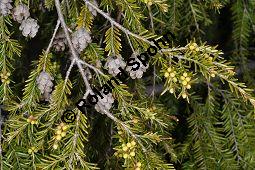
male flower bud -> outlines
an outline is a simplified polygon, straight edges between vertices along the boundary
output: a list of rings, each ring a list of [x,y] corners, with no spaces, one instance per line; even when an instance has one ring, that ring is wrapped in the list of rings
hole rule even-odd
[[[66,132],[62,132],[61,134],[61,138],[62,137],[66,136]]]
[[[198,47],[196,46],[199,46],[195,43],[193,43],[189,45],[189,49],[192,51],[193,51],[196,50],[194,51],[199,51]]]
[[[128,154],[123,154],[123,158],[125,159],[128,158]]]
[[[28,149],[28,153],[31,154],[32,153],[32,149]]]
[[[182,83],[185,87],[187,85],[187,81],[184,80]]]
[[[171,74],[170,72],[170,77],[173,77],[171,78],[175,77],[176,73],[177,72],[172,72]]]
[[[36,124],[37,124],[36,118],[32,115],[31,114],[27,120],[27,122],[33,124],[31,125]]]
[[[57,141],[61,140],[61,138],[66,136],[66,131],[68,128],[68,126],[63,123],[61,123],[57,126],[55,134],[56,135],[55,138]]]
[[[185,81],[186,80],[188,82],[192,79],[190,77],[186,77]]]
[[[169,77],[169,73],[167,72],[166,71],[164,75],[167,79]]]
[[[126,147],[125,145],[122,149],[123,151],[127,151],[128,149],[127,145]]]
[[[63,131],[64,131],[68,129],[68,127],[69,126],[65,125],[62,127]]]
[[[130,148],[132,146],[131,143],[127,143],[127,147]]]
[[[131,141],[131,145],[134,146],[136,145],[136,142],[135,141]]]
[[[39,150],[35,147],[30,147],[32,148],[28,149],[28,153],[30,154],[39,152],[37,151]]]
[[[166,78],[171,77],[173,79],[174,79],[176,75],[176,71],[173,71],[175,70],[170,67],[168,68],[167,69],[164,74],[164,75]]]
[[[181,79],[180,82],[185,88],[190,89],[191,87],[192,86],[188,83],[191,81],[191,78],[189,77],[187,72],[184,72],[182,76],[179,78]]]
[[[135,156],[135,152],[131,152],[130,155],[130,156],[134,157]]]
[[[61,130],[57,130],[56,133],[57,134],[61,134],[63,132]]]
[[[58,140],[61,140],[62,137],[60,136],[62,135],[56,135],[55,139],[56,137],[56,140],[60,141]]]
[[[210,75],[213,79],[216,75],[216,71],[212,70],[210,70]]]
[[[174,77],[173,80],[174,84],[175,83],[178,81],[176,77]]]
[[[182,94],[183,99],[187,98],[187,94],[185,93]]]
[[[8,72],[4,73],[2,73],[0,74],[1,80],[3,83],[9,84],[10,82],[10,80],[8,79],[10,75],[10,73]]]
[[[140,170],[140,167],[143,165],[139,162],[138,161],[135,165],[135,170]]]
[[[53,149],[57,149],[58,148],[58,144],[56,143],[53,144]]]

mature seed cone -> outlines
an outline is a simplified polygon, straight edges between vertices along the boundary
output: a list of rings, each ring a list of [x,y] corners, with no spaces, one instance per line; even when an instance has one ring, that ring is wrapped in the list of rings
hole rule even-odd
[[[109,74],[114,75],[112,76],[116,76],[119,72],[122,72],[119,69],[120,66],[123,70],[125,68],[126,64],[121,56],[114,57],[110,56],[108,56],[107,59],[107,61],[105,65],[105,68],[108,69]]]
[[[27,19],[22,21],[22,22],[19,28],[22,32],[23,36],[28,37],[33,37],[31,38],[35,37],[36,33],[37,34],[39,27],[39,25],[38,25],[36,20],[31,18],[29,18]]]
[[[87,47],[88,43],[91,43],[92,41],[91,37],[90,36],[89,32],[88,32],[83,28],[79,28],[72,36],[72,42],[74,46],[74,47],[79,53],[81,52]]]
[[[60,31],[56,36],[53,42],[53,48],[54,48],[56,52],[60,52],[64,51],[67,43],[67,41],[65,37],[65,35],[63,31]]]
[[[13,11],[13,19],[18,22],[21,23],[22,21],[27,19],[30,15],[29,9],[26,5],[22,4],[20,4],[14,8]]]
[[[39,76],[38,76],[36,81],[37,81],[38,88],[40,89],[41,94],[43,94],[45,100],[48,101],[49,101],[50,97],[50,94],[52,90],[53,85],[52,81],[55,80],[46,72],[42,71]]]
[[[132,58],[136,59],[132,62],[138,62],[139,64],[139,68],[136,70],[132,70],[132,69],[137,67],[137,65],[133,65],[129,66],[126,67],[126,71],[129,72],[131,78],[133,79],[140,78],[138,79],[142,78],[144,72],[146,72],[146,69],[147,69],[149,65],[148,65],[145,67],[139,59],[137,58],[136,53],[134,53],[131,55],[131,59]]]
[[[12,12],[10,10],[12,9],[12,5],[11,4],[12,0],[0,0],[0,13],[4,16],[8,15],[8,14]]]
[[[97,11],[95,9],[88,5],[88,8],[90,12],[91,12],[93,16],[97,16]],[[96,5],[94,6],[98,7],[98,4],[96,0],[94,0],[92,1],[93,5]]]
[[[96,111],[100,112],[100,113],[104,114],[104,111],[109,111],[111,109],[113,102],[114,104],[114,99],[112,95],[112,93],[110,93],[106,95],[105,94],[101,92],[101,93],[103,97],[103,99],[100,99],[102,98],[98,96],[98,101],[96,105],[95,106]]]

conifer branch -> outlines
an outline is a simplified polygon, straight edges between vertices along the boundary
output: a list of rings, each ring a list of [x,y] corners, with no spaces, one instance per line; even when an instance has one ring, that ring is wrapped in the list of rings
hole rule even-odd
[[[78,57],[76,51],[74,49],[73,45],[72,45],[70,37],[68,32],[67,27],[65,23],[63,15],[61,11],[59,0],[55,0],[55,3],[59,18],[60,21],[66,36],[68,43],[69,47],[74,58],[73,60],[74,60],[79,68],[80,72],[82,75],[85,82],[85,83],[87,90],[86,95],[84,95],[84,99],[86,98],[89,93],[87,92],[91,91],[91,88],[85,75],[84,74],[83,69],[81,65],[81,61]],[[137,139],[136,135],[134,135],[132,131],[122,122],[119,120],[114,116],[110,113],[104,110],[105,114],[111,119],[115,121],[115,122],[120,124],[129,134],[136,139],[143,148],[143,150],[146,150],[143,146],[139,139]],[[71,68],[70,66],[69,68]],[[85,65],[85,62],[84,63]]]
[[[0,78],[0,98],[8,112],[7,120],[3,122],[4,113],[0,112],[0,169],[97,169],[97,165],[86,161],[91,159],[102,169],[172,169],[176,168],[187,169],[254,169],[255,162],[254,157],[255,149],[253,145],[255,138],[254,108],[246,101],[250,101],[255,108],[255,99],[252,95],[252,88],[255,82],[247,70],[254,71],[249,65],[247,57],[251,55],[253,46],[251,36],[254,31],[254,17],[255,1],[235,0],[231,3],[227,0],[222,1],[216,0],[201,1],[189,0],[185,3],[181,0],[111,0],[45,0],[43,7],[40,1],[19,0],[21,3],[0,0]],[[157,46],[157,54],[149,57],[150,69],[126,70],[131,77],[136,75],[137,81],[129,79],[127,84],[120,84],[107,91],[102,84],[110,78],[100,66],[106,61],[109,66],[109,74],[117,72],[121,63],[115,58],[105,58],[105,53],[112,55],[120,54],[127,59],[131,52],[138,53],[145,50],[150,46]],[[102,102],[97,103],[102,113],[88,115],[89,119],[77,109],[72,109],[76,115],[74,121],[68,125],[61,120],[64,110],[72,106],[80,95],[85,99],[93,92],[91,82],[101,86],[100,91],[112,93],[111,98],[104,98]],[[164,43],[155,40],[167,40],[156,34],[179,30],[176,38],[182,41],[186,35],[195,39],[184,47],[179,46],[163,47]],[[209,41],[228,42],[228,47],[235,50],[231,52],[235,57],[230,57],[227,61],[220,57],[223,53],[214,47],[205,44],[199,45],[194,40],[202,38],[205,34]],[[220,13],[224,28],[234,25],[231,36],[222,36],[226,30],[209,26],[213,22],[218,23],[212,9],[219,12],[224,7],[231,8],[231,20]],[[31,23],[24,25],[26,18],[19,12],[27,9],[33,13],[32,18],[40,15],[39,30]],[[81,28],[93,33],[84,38],[93,39],[93,43],[83,39],[82,34],[74,38],[72,30]],[[67,68],[61,77],[65,63],[51,52],[53,45],[60,56],[68,55]],[[34,54],[41,50],[41,46],[36,45],[47,38],[49,41],[38,61]],[[75,77],[73,85],[71,73],[76,65],[78,74],[82,77],[81,81]],[[43,70],[50,75],[50,80],[38,81]],[[36,39],[24,38],[28,32],[38,33]],[[49,102],[43,102],[45,91],[51,95]],[[240,64],[242,70],[236,70],[229,62]],[[25,70],[30,63],[29,59],[34,60],[32,70]],[[48,9],[57,12],[57,21],[51,14]],[[170,91],[164,95],[155,96],[163,87],[163,92]],[[85,49],[80,53],[75,49],[80,45]],[[144,96],[145,88],[150,86],[150,93]],[[57,35],[61,24],[64,34]],[[238,80],[247,80],[249,88]],[[118,106],[114,107],[113,99],[117,100]],[[113,128],[112,123],[117,126],[117,134]],[[120,49],[127,46],[131,51]],[[21,56],[20,43],[24,49]],[[109,117],[104,121],[100,121],[104,116]],[[30,43],[33,48],[27,50]],[[54,23],[53,28],[48,23]],[[47,10],[40,10],[45,6]],[[23,9],[18,9],[24,4]],[[21,102],[15,101],[21,98]],[[24,19],[18,21],[19,17]],[[143,78],[139,79],[141,73]],[[121,38],[126,39],[125,43]]]
[[[197,31],[201,30],[199,29],[199,25],[197,21],[196,14],[196,12],[195,11],[192,3],[191,0],[189,0],[189,4],[191,9],[192,14],[195,24]]]
[[[97,73],[101,74],[102,76],[106,76],[105,75],[102,71],[90,64],[89,64],[86,62],[80,59],[75,62],[81,62],[79,63],[83,64],[92,69]]]
[[[65,81],[65,85],[67,83],[69,76],[73,67],[75,63],[75,59],[72,59],[71,63],[66,73]]]
[[[72,148],[73,146],[71,153],[72,156],[75,152],[74,148],[76,148],[78,135],[79,135],[78,128],[79,130],[79,125],[80,121],[79,123],[80,119],[80,112],[78,112],[76,118],[76,124],[75,128],[76,126],[75,131],[73,137],[74,138],[73,140],[73,144]],[[69,162],[69,166],[71,170],[72,169],[73,161],[72,163],[73,159],[72,157],[71,157],[68,162]]]
[[[129,44],[131,48],[133,53],[135,53],[135,51],[130,39],[128,34],[126,32],[125,34],[126,36]]]
[[[57,23],[54,30],[52,37],[48,46],[45,53],[46,55],[50,52],[50,48],[51,48],[55,37],[57,33],[58,29],[60,25],[60,21],[58,20],[57,19]]]
[[[55,37],[57,33],[58,29],[60,25],[60,21],[58,20],[57,19],[57,23],[55,27],[54,32],[51,39],[46,51],[45,54],[47,56],[50,51],[50,47],[51,48]],[[47,62],[44,62],[43,71],[45,71],[46,63]],[[46,61],[46,57],[45,58]]]
[[[100,9],[98,8],[93,4],[87,0],[84,0],[86,4],[90,6],[94,9],[105,18],[112,24],[121,30],[125,33],[132,36],[145,42],[153,46],[155,46],[155,44],[151,41],[150,41],[147,39],[143,37],[132,32],[124,27],[118,23],[112,18],[107,14]]]
[[[142,148],[144,152],[148,152],[147,151],[143,145],[138,137],[138,135],[134,134],[127,126],[127,125],[118,119],[111,113],[105,110],[103,110],[106,115],[115,122],[121,125],[125,130],[129,134],[139,143]]]
[[[248,89],[244,89],[244,85],[228,78],[227,76],[221,73],[217,72],[214,73],[217,75],[222,79],[229,83],[230,88],[231,90],[231,86],[233,87],[240,93],[244,100],[249,100],[249,101],[254,107],[255,109],[255,100],[252,96],[252,95],[247,92]],[[210,68],[205,65],[199,61],[191,58],[186,57],[182,55],[173,55],[175,56],[170,56],[170,58],[174,58],[174,57],[179,59],[179,60],[183,59],[184,60],[190,61],[196,64],[202,68],[208,72],[206,73],[210,73]],[[227,67],[228,66],[218,62],[213,62],[213,64],[217,66],[217,65],[223,68]],[[170,51],[168,50],[163,50],[168,52]]]
[[[62,13],[59,0],[55,0],[55,5],[57,10],[58,16],[60,21],[66,37],[68,45],[71,51],[71,53],[78,67],[80,74],[81,74],[84,81],[86,87],[88,91],[92,91],[91,90],[90,86],[83,69],[82,64],[81,66],[80,62],[76,62],[80,59],[79,58],[76,51],[75,50],[72,44],[71,40],[66,23],[65,23],[63,14]]]

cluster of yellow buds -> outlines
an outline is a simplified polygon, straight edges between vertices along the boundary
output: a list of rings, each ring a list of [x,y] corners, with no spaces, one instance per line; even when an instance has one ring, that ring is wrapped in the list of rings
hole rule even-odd
[[[180,82],[186,89],[190,89],[191,87],[190,83],[191,77],[189,77],[187,72],[184,72],[182,76],[180,78]]]
[[[219,2],[215,1],[213,3],[212,1],[210,7],[213,8],[215,8],[217,10],[221,9],[223,6],[224,5]]]
[[[122,144],[121,149],[119,149],[116,153],[115,151],[115,156],[123,157],[124,159],[128,159],[135,156],[135,150],[136,142],[134,141],[132,141],[125,144]]]
[[[156,112],[155,114],[156,107],[154,106],[152,107],[151,107],[147,109],[146,108],[146,112],[145,119],[155,119]]]
[[[117,126],[119,136],[120,135],[124,134],[123,133],[123,129],[122,131],[121,127]]]
[[[234,76],[235,75],[235,71],[234,73],[233,69],[229,69],[227,70],[230,75],[230,76]]]
[[[169,67],[165,73],[164,76],[167,78],[169,78],[169,81],[173,81],[175,83],[178,81],[176,77],[176,72],[173,68]]]
[[[215,77],[217,72],[212,69],[210,69],[209,71],[210,73],[210,75],[213,79]]]
[[[206,59],[211,62],[213,61],[213,57],[212,57],[207,54],[204,55],[205,59]]]
[[[36,119],[37,118],[32,115],[30,115],[27,120],[27,122],[33,124],[31,125],[36,124],[38,123]]]
[[[1,80],[3,83],[9,84],[10,82],[10,80],[8,79],[10,75],[10,73],[8,72],[4,73],[2,73],[0,74]]]
[[[57,128],[55,132],[55,138],[56,140],[53,146],[54,149],[57,149],[58,147],[57,141],[59,141],[63,138],[61,137],[65,137],[66,136],[66,132],[68,128],[68,127],[69,126],[64,123],[60,123],[57,127]]]
[[[199,48],[197,44],[195,43],[190,43],[188,46],[190,51],[197,52],[199,51]]]
[[[28,152],[29,154],[36,153],[39,151],[35,148],[37,147],[30,147],[32,148],[28,149]]]
[[[175,88],[179,88],[180,86],[176,84],[178,83],[180,83],[183,88],[181,95],[184,99],[187,98],[187,90],[191,89],[191,81],[192,73],[189,73],[185,72],[181,75],[177,74],[177,73],[173,67],[168,67],[163,76],[167,78],[167,83],[169,87],[169,89],[168,89],[170,93],[175,93]],[[179,79],[179,82],[178,81]]]
[[[182,98],[185,98],[183,99],[187,98],[187,96],[186,89],[190,89],[191,87],[190,83],[191,79],[191,78],[188,74],[187,72],[184,72],[180,78],[180,83],[183,85],[184,91],[182,94]]]
[[[118,139],[119,137],[119,141],[120,143],[124,142],[125,135],[125,131],[121,128],[123,127],[117,126],[117,132],[119,136]]]
[[[66,130],[68,129],[68,125],[63,124],[65,123],[61,123],[57,126],[56,133],[55,131],[56,137],[55,135],[56,140],[61,140],[62,137],[66,136]]]
[[[141,162],[137,162],[134,167],[135,169],[136,170],[140,170],[142,165]]]

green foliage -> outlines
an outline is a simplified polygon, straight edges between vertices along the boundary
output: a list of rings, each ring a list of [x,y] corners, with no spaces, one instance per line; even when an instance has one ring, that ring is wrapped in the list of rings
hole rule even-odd
[[[232,7],[233,14],[232,19],[234,23],[233,34],[233,38],[235,42],[235,48],[233,53],[236,57],[237,62],[239,62],[242,70],[245,72],[248,72],[247,67],[244,66],[248,63],[247,58],[249,54],[249,49],[248,51],[249,45],[249,38],[251,34],[254,16],[252,16],[252,11],[254,11],[254,4],[253,6],[251,2],[246,3],[242,1],[236,1]],[[245,76],[245,80],[249,82],[252,81],[249,79],[251,79],[249,75],[247,73]]]
[[[34,39],[23,37],[18,23],[12,19],[14,15],[0,16],[0,73],[1,77],[0,92],[0,169],[133,169],[137,170],[164,169],[221,169],[255,169],[254,154],[255,130],[254,111],[255,105],[254,90],[254,69],[252,65],[254,53],[254,14],[255,2],[238,0],[231,1],[207,0],[202,1],[190,0],[102,0],[97,2],[90,0],[61,1],[57,0],[36,1],[16,0],[12,5],[23,3],[28,6],[32,17],[38,20],[39,31]],[[134,80],[129,77],[125,82],[113,83],[112,94],[115,101],[109,110],[98,112],[93,107],[84,109],[82,113],[75,105],[80,98],[87,98],[93,87],[100,88],[113,77],[104,67],[107,56],[121,56],[126,63],[132,54],[145,52],[150,45],[154,45],[153,39],[158,40],[169,30],[177,37],[169,43],[155,55],[150,57],[148,70],[142,72],[142,78]],[[88,37],[79,39],[78,44],[72,44],[72,33],[81,28],[85,28],[91,37],[92,43],[84,42]],[[70,124],[63,122],[62,117],[66,110],[73,110],[76,119]],[[74,45],[87,46],[80,54],[75,50]],[[65,46],[65,50],[59,52],[55,45]],[[38,82],[41,73],[46,73],[42,82]],[[61,21],[61,26],[46,26]],[[44,93],[49,92],[50,98],[46,101]],[[103,103],[102,107],[106,107],[108,103]],[[25,69],[18,69],[19,64]],[[53,35],[45,35],[54,31]],[[59,36],[64,31],[63,37]],[[16,73],[21,70],[22,74]]]
[[[86,6],[84,5],[82,8],[81,12],[80,13],[80,17],[79,15],[77,23],[78,27],[83,27],[87,29],[89,31],[90,31],[92,26],[93,20],[93,16]]]
[[[116,27],[112,26],[106,31],[106,38],[104,42],[106,43],[106,45],[105,49],[108,53],[108,55],[118,55],[120,51],[122,46],[121,47],[121,42],[119,30]]]

